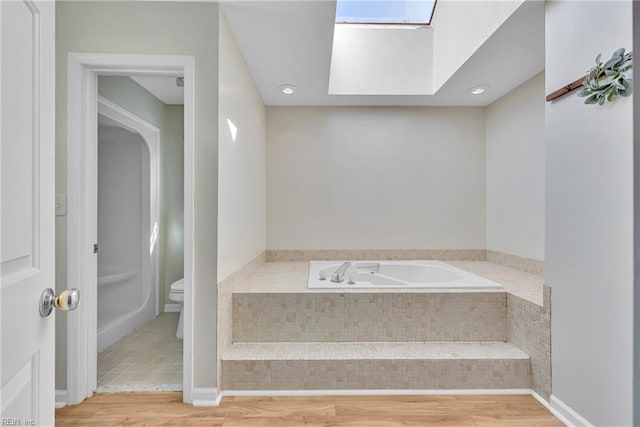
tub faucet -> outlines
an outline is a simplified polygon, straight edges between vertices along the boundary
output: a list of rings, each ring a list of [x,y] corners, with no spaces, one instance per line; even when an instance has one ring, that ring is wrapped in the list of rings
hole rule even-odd
[[[344,277],[347,271],[351,266],[351,262],[345,262],[334,272],[331,278],[331,282],[337,283],[341,283],[344,281]]]

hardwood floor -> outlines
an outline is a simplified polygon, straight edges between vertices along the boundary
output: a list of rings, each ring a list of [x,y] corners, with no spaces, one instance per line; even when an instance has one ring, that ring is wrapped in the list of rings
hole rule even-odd
[[[386,426],[445,426],[468,427],[513,426],[521,427],[542,426],[563,426],[561,422],[531,396],[525,395],[423,396],[295,397],[225,397],[218,408],[193,407],[182,403],[182,393],[169,392],[165,393],[135,393],[97,394],[81,404],[56,410],[56,426],[114,426],[129,425],[152,426],[256,426],[364,426],[369,427]]]

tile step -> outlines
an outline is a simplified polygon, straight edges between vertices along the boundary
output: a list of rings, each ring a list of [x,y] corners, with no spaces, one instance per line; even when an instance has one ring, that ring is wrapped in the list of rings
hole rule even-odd
[[[498,342],[507,341],[507,298],[504,292],[476,292],[472,293],[387,293],[383,294],[353,293],[329,294],[325,293],[305,294],[264,293],[246,294],[232,294],[232,330],[233,342],[451,342]]]
[[[360,359],[387,360],[398,360],[468,359],[529,359],[529,356],[513,345],[503,342],[262,342],[256,343],[245,342],[232,344],[223,354],[222,360],[356,360]]]
[[[222,386],[224,390],[319,390],[410,389],[511,389],[531,387],[531,365],[529,356],[509,343],[501,342],[478,342],[470,343],[430,342],[426,343],[408,342],[287,342],[283,343],[234,343],[224,353],[222,359]]]

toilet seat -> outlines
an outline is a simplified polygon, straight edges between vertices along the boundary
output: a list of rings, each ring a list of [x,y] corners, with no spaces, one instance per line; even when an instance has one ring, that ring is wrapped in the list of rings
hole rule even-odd
[[[183,278],[173,282],[170,286],[170,291],[173,292],[180,293],[184,293],[184,278]]]
[[[169,299],[176,302],[180,302],[184,301],[184,278],[174,281],[170,286]]]
[[[184,309],[183,305],[184,299],[184,278],[174,281],[170,286],[169,299],[180,304],[180,313],[178,325],[176,333],[176,338],[183,339],[183,321]]]

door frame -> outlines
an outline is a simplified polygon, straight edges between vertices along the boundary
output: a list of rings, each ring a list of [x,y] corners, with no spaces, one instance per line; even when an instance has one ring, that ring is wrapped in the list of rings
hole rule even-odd
[[[159,282],[159,253],[158,248],[159,238],[159,217],[160,207],[159,203],[160,157],[160,131],[157,127],[104,97],[98,95],[98,113],[116,122],[123,128],[141,137],[149,152],[149,212],[142,211],[142,215],[146,215],[149,227],[156,225],[150,230],[153,248],[150,256],[148,247],[149,241],[143,236],[141,258],[143,262],[141,278],[144,283],[150,281],[149,270],[153,272],[155,278],[152,283],[154,294],[154,312],[156,317],[160,313]],[[129,313],[122,318],[105,325],[111,327],[118,325],[137,315],[145,309],[148,300],[144,300],[143,306]],[[120,336],[117,332],[109,336]],[[145,258],[151,262],[144,262]]]
[[[96,216],[97,194],[97,125],[98,103],[97,83],[99,75],[120,76],[143,75],[174,75],[178,73],[184,75],[184,286],[183,395],[183,402],[192,402],[193,384],[193,338],[194,218],[195,88],[195,60],[193,56],[169,55],[68,53],[67,92],[67,153],[68,157],[67,278],[69,288],[79,288],[83,302],[76,311],[67,315],[67,404],[77,404],[94,393],[97,383],[97,258],[92,249],[97,237]]]

